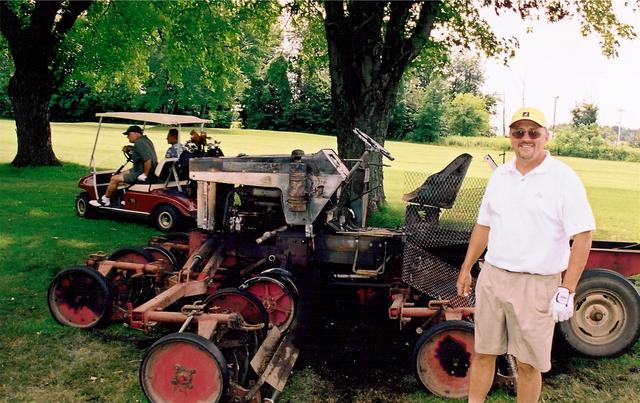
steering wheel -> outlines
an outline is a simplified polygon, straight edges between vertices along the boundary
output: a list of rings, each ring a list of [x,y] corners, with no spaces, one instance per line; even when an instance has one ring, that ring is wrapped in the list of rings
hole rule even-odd
[[[358,128],[354,128],[353,131],[365,144],[368,147],[377,152],[378,152],[387,158],[392,161],[395,159],[386,149],[373,139],[365,133]]]
[[[128,162],[131,158],[131,154],[133,150],[133,145],[126,145],[122,147],[122,152],[125,157],[125,158]]]

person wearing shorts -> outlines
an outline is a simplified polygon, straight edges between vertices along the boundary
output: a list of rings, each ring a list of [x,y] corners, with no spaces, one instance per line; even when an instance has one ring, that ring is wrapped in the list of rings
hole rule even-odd
[[[551,369],[551,347],[555,323],[572,318],[575,289],[586,263],[591,244],[591,233],[595,228],[595,222],[583,185],[573,170],[563,163],[553,158],[545,149],[549,136],[544,115],[537,109],[525,107],[513,114],[510,126],[510,140],[515,156],[513,160],[497,168],[489,180],[456,284],[458,295],[468,296],[471,291],[471,270],[483,252],[487,250],[476,285],[475,336],[475,353],[470,370],[469,402],[484,402],[494,379],[496,356],[507,353],[515,356],[518,371],[517,402],[535,402],[539,401],[542,385],[541,373]]]
[[[111,206],[110,197],[116,191],[119,184],[124,183],[132,184],[138,181],[142,182],[146,182],[153,173],[157,164],[157,158],[154,146],[149,138],[143,135],[143,129],[135,125],[130,127],[122,134],[126,135],[130,143],[133,143],[133,149],[131,153],[132,168],[119,174],[113,175],[110,180],[106,193],[98,200],[91,200],[89,203],[94,206]]]

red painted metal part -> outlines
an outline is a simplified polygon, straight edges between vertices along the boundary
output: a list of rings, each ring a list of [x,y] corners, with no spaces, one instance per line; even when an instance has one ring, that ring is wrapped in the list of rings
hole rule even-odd
[[[586,266],[586,269],[590,269],[603,268],[615,271],[626,277],[640,274],[640,250],[626,249],[610,249],[592,248],[589,255]]]
[[[188,342],[187,340],[181,341],[176,340],[157,349],[147,362],[145,373],[152,375],[145,378],[150,397],[164,401],[178,403],[205,402],[214,402],[219,401],[223,394],[224,382],[221,368],[209,351],[196,344]]]
[[[431,301],[428,307],[415,307],[413,303],[407,303],[403,294],[396,294],[392,297],[393,301],[389,309],[389,319],[400,319],[401,322],[406,322],[415,317],[423,318],[432,316],[437,314],[445,316],[446,320],[460,319],[467,317],[473,314],[476,308],[471,307],[448,307],[448,301]]]
[[[50,292],[49,298],[52,310],[57,320],[66,322],[65,324],[75,327],[92,327],[102,320],[108,309],[107,305],[111,303],[108,293],[104,285],[99,282],[97,276],[89,276],[87,272],[79,271],[69,271],[61,274],[54,284]]]
[[[200,295],[205,294],[207,290],[206,284],[202,281],[190,281],[176,284],[142,305],[133,309],[130,313],[130,325],[135,328],[147,328],[152,321],[148,316],[151,312],[157,313],[182,298],[187,296]],[[183,316],[183,321],[186,320],[186,315],[179,313]]]
[[[293,297],[282,283],[274,279],[266,277],[260,277],[251,280],[245,289],[257,297],[262,303],[269,316],[269,322],[279,327],[286,327],[291,323],[294,314],[295,304]]]
[[[416,363],[418,374],[427,388],[440,396],[451,398],[463,398],[467,396],[469,385],[469,368],[475,354],[474,345],[474,336],[472,331],[466,331],[462,329],[452,329],[439,333],[423,344],[418,354]]]

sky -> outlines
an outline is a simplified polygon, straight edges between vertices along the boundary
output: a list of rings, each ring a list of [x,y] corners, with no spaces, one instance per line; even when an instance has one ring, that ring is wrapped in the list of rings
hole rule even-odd
[[[486,81],[484,88],[485,92],[497,94],[498,98],[504,98],[507,125],[512,114],[523,104],[540,109],[545,113],[549,126],[553,125],[554,100],[556,104],[556,124],[571,122],[570,110],[578,104],[585,102],[596,104],[599,108],[598,123],[602,125],[617,126],[621,121],[621,127],[640,129],[640,13],[634,13],[629,9],[620,8],[617,14],[623,22],[631,24],[638,35],[637,39],[621,41],[618,58],[608,59],[602,54],[597,35],[580,36],[578,21],[570,20],[554,23],[523,21],[515,14],[494,15],[493,10],[483,14],[498,35],[518,37],[521,46],[516,51],[516,57],[505,67],[500,60],[485,60]],[[502,130],[502,105],[498,104],[498,114],[493,117],[492,125]],[[533,32],[526,33],[529,26]]]

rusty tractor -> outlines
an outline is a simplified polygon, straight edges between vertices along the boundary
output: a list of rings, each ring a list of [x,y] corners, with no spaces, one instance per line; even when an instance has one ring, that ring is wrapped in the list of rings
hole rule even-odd
[[[54,319],[67,326],[88,328],[113,321],[124,321],[133,328],[148,330],[160,324],[173,324],[177,331],[161,338],[146,351],[139,370],[140,384],[146,396],[153,402],[238,401],[275,400],[283,389],[299,354],[294,340],[307,287],[346,287],[359,295],[364,303],[372,292],[385,294],[388,299],[388,315],[403,327],[415,330],[418,335],[413,352],[413,370],[419,382],[436,396],[464,398],[468,390],[468,370],[473,354],[473,316],[474,296],[457,297],[454,282],[464,254],[483,188],[465,185],[465,176],[472,157],[465,153],[404,197],[407,205],[406,226],[401,229],[368,228],[356,223],[365,222],[370,158],[375,152],[393,160],[389,152],[357,128],[356,133],[365,144],[365,152],[350,170],[334,151],[326,148],[310,155],[296,149],[289,155],[246,156],[192,159],[190,165],[189,179],[197,183],[197,228],[189,233],[172,233],[150,239],[149,247],[121,249],[110,255],[92,254],[85,265],[66,269],[53,278],[47,298]],[[626,293],[616,299],[630,308],[619,310],[611,303],[603,308],[595,296],[587,297],[589,316],[609,309],[625,318],[617,323],[626,338],[614,353],[629,347],[639,337],[638,308],[640,298],[623,285]],[[358,173],[364,177],[364,188],[358,200],[344,200],[339,195]],[[512,357],[505,356],[503,365],[499,365],[495,381],[513,385],[516,380]],[[580,343],[594,343],[577,329]],[[600,342],[610,345],[617,333]],[[351,204],[364,206],[355,214]],[[458,205],[467,216],[455,212]]]

